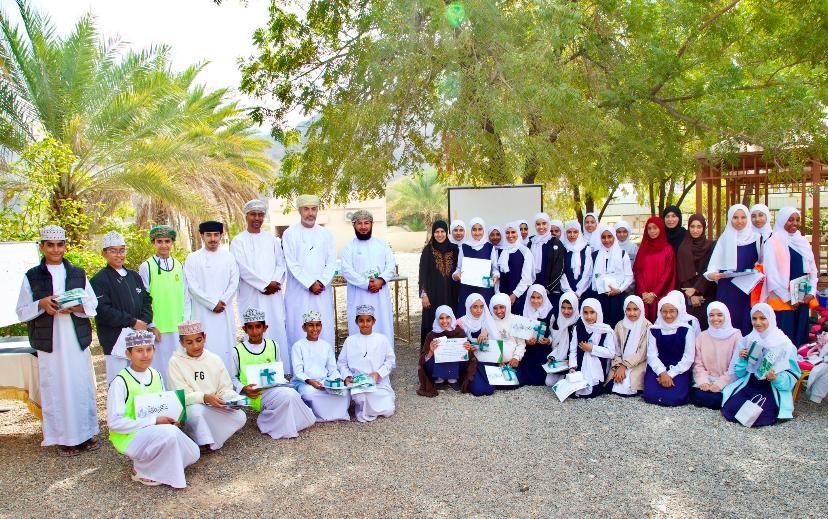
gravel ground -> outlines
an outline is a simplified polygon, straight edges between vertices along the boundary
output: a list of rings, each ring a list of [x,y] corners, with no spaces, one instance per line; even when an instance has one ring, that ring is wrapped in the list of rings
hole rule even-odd
[[[205,456],[187,472],[189,488],[178,491],[166,487],[148,488],[129,481],[130,462],[107,443],[97,452],[69,459],[59,458],[54,448],[40,448],[40,425],[20,404],[0,400],[0,407],[14,407],[0,418],[0,517],[103,517],[137,515],[182,517],[242,515],[253,516],[295,515],[308,517],[324,515],[446,517],[467,516],[552,517],[557,516],[646,517],[824,517],[828,463],[826,424],[828,408],[799,400],[793,422],[753,431],[724,421],[717,412],[688,407],[668,409],[645,404],[641,400],[604,396],[592,400],[559,402],[544,388],[529,387],[480,399],[448,391],[431,400],[416,396],[416,350],[411,344],[398,346],[398,367],[393,378],[399,404],[396,416],[369,424],[317,424],[294,440],[273,441],[258,434],[253,419],[219,451]],[[416,255],[400,255],[401,273],[416,277]],[[104,418],[104,384],[99,385],[100,416]],[[103,374],[102,358],[96,355],[96,369]],[[411,323],[417,335],[419,316]]]

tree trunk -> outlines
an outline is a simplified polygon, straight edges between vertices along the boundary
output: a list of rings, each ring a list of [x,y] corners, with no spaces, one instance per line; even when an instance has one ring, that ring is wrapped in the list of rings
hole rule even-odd
[[[506,172],[505,153],[502,141],[490,118],[486,115],[483,127],[486,132],[489,133],[494,147],[494,152],[490,155],[491,165],[491,177],[498,185],[507,185],[512,183],[512,180]]]
[[[649,203],[651,211],[651,216],[656,216],[655,195],[654,186],[654,182],[651,180],[649,184]]]
[[[586,213],[593,212],[595,211],[595,202],[591,193],[587,193],[586,195],[585,204]]]
[[[573,199],[575,203],[574,206],[576,217],[579,222],[583,221],[583,213],[581,205],[581,199],[579,186],[576,183],[573,187]]]

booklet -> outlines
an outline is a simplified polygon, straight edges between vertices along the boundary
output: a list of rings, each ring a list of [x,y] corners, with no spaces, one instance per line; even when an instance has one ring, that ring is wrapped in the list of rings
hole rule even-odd
[[[245,371],[247,379],[247,384],[255,384],[258,389],[265,389],[273,387],[289,385],[285,378],[283,364],[282,362],[272,362],[246,366]]]
[[[577,391],[589,387],[590,385],[585,379],[582,373],[578,371],[568,374],[552,386],[551,389],[556,395],[560,402],[562,402]]]
[[[595,274],[596,287],[598,294],[604,294],[609,292],[613,288],[617,289],[621,284],[621,280],[618,276],[611,274]]]
[[[137,395],[134,400],[135,412],[136,418],[141,419],[151,417],[165,416],[183,424],[186,419],[186,410],[185,399],[183,390],[175,390],[156,393]]]
[[[54,302],[58,304],[60,310],[71,308],[78,305],[81,305],[86,297],[86,293],[84,289],[77,288],[66,291],[54,298]]]
[[[810,285],[810,276],[806,274],[791,280],[789,286],[789,290],[791,298],[790,303],[791,305],[804,302],[805,296],[809,295],[813,287]]]
[[[743,273],[737,277],[733,277],[732,281],[733,285],[740,289],[744,293],[749,295],[752,291],[765,277],[761,272],[755,271]]]
[[[469,258],[463,257],[461,277],[460,282],[465,285],[483,288],[490,288],[493,286],[491,280],[491,260],[487,259],[473,258]]]

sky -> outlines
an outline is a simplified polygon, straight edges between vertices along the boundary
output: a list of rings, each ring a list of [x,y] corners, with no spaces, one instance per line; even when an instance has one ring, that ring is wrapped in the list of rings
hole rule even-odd
[[[59,33],[65,34],[72,30],[77,20],[88,11],[95,16],[99,31],[104,38],[118,36],[132,48],[139,49],[161,42],[170,45],[173,69],[181,70],[197,62],[210,61],[197,80],[211,88],[229,87],[234,90],[234,96],[248,106],[257,102],[235,92],[242,78],[236,60],[241,56],[248,57],[255,54],[252,38],[253,31],[267,23],[269,0],[224,0],[220,6],[209,0],[29,0],[35,9],[48,15]],[[15,25],[20,22],[16,2],[12,0],[0,0],[0,8]]]

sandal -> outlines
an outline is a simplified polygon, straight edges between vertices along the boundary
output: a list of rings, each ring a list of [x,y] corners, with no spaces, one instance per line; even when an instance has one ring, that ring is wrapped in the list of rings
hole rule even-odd
[[[100,442],[97,437],[93,437],[88,440],[82,444],[81,444],[80,448],[84,451],[88,451],[89,452],[99,450],[101,446]]]
[[[78,456],[81,451],[77,447],[63,446],[58,446],[59,457],[71,457]]]
[[[143,477],[139,475],[133,470],[131,477],[132,481],[138,482],[146,486],[158,486],[162,485],[162,483],[152,480]]]

